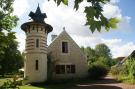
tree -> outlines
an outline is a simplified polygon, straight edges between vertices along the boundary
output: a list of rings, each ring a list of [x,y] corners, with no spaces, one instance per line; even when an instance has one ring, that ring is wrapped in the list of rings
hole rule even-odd
[[[86,25],[88,25],[90,30],[92,31],[92,33],[96,30],[100,32],[102,27],[104,27],[108,32],[110,28],[116,29],[115,28],[117,27],[117,23],[120,21],[116,18],[107,18],[102,14],[103,10],[103,5],[110,1],[111,0],[87,0],[88,3],[90,3],[90,5],[85,7],[84,13],[86,13],[86,16],[87,20]],[[85,0],[74,0],[74,9],[78,10],[79,8],[79,4]],[[68,5],[68,0],[53,0],[58,4],[56,5],[60,5],[61,2],[65,4],[66,5]]]
[[[1,60],[3,53],[4,55],[3,49],[7,47],[8,45],[8,41],[7,37],[10,37],[11,39],[15,39],[15,35],[14,34],[16,33],[12,32],[11,33],[12,28],[14,28],[17,24],[18,18],[11,13],[13,13],[13,9],[12,4],[14,0],[0,0],[0,58]]]
[[[23,58],[21,54],[17,49],[17,42],[16,42],[12,40],[11,40],[7,48],[4,49],[4,53],[5,52],[3,57],[0,62],[1,67],[0,71],[0,75],[4,75],[3,76],[6,74],[11,73],[9,74],[14,73],[18,72],[19,71],[17,70],[23,67]]]
[[[85,49],[82,45],[80,49],[83,50],[81,51],[85,53]]]
[[[102,57],[111,58],[112,57],[109,47],[105,44],[98,44],[98,46],[97,44],[95,48],[96,54],[97,54]]]
[[[95,50],[90,47],[87,47],[85,50],[88,62],[88,64],[90,64],[96,61],[98,57],[98,55],[96,55]]]
[[[19,59],[21,59],[21,55],[19,51],[17,49],[17,45],[18,43],[14,40],[16,39],[15,34],[16,33],[11,30],[17,25],[18,18],[14,15],[13,14],[13,9],[12,5],[14,0],[0,0],[0,70],[1,74],[2,74],[13,71],[14,70],[18,69],[17,65],[20,66],[19,62],[18,64]]]
[[[96,44],[95,50],[96,54],[100,57],[98,57],[98,61],[99,61],[104,64],[110,66],[111,66],[113,61],[112,58],[111,52],[109,48],[106,44],[98,44],[97,46]]]

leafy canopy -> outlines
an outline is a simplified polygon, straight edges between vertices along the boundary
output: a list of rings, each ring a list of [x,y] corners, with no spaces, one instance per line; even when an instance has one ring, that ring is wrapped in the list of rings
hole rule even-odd
[[[3,53],[4,53],[3,50],[3,49],[7,47],[8,45],[9,40],[11,39],[15,39],[15,35],[14,34],[16,33],[12,32],[11,33],[12,28],[14,28],[17,24],[18,18],[17,17],[13,15],[13,9],[12,5],[14,0],[0,0],[0,59]],[[10,39],[8,39],[9,37]]]
[[[117,26],[117,23],[120,21],[116,18],[109,18],[109,19],[104,16],[102,12],[103,12],[103,4],[105,4],[111,0],[88,0],[86,1],[92,5],[90,5],[85,7],[84,13],[86,13],[86,16],[87,20],[86,25],[88,25],[90,30],[91,30],[92,33],[96,30],[100,32],[103,27],[107,30],[105,31],[109,31],[112,27],[114,30]],[[79,8],[79,4],[85,0],[74,0],[74,9],[78,10]],[[58,4],[56,5],[60,5],[61,2],[66,5],[68,5],[68,0],[53,0]]]
[[[83,52],[84,52],[87,57],[88,65],[90,65],[97,62],[103,63],[105,65],[110,66],[114,65],[111,63],[113,63],[111,51],[107,45],[102,43],[103,44],[97,44],[95,48],[96,49],[94,49],[90,47],[85,47],[87,48],[81,47],[81,48]]]
[[[21,65],[23,64],[21,55],[19,51],[18,52],[17,47],[18,43],[14,40],[16,39],[15,34],[16,33],[11,30],[17,25],[18,18],[14,15],[13,14],[13,9],[12,5],[14,0],[0,0],[0,76],[1,74],[3,75],[10,72],[10,73],[13,72],[17,71],[18,69],[22,67]]]
[[[112,54],[111,56],[111,51],[107,45],[102,43],[103,44],[100,44],[96,45],[95,50],[98,55],[104,57],[111,58]]]

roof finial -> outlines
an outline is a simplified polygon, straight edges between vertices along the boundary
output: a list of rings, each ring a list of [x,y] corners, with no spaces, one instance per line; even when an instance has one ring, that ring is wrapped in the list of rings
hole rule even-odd
[[[65,31],[65,27],[63,27],[64,32]]]
[[[34,20],[32,21],[41,22],[42,23],[43,22],[44,24],[44,18],[46,18],[47,17],[45,13],[41,13],[40,7],[39,6],[39,2],[38,5],[37,9],[35,13],[34,12],[30,12],[29,16]]]
[[[38,6],[39,8],[39,4],[38,2]]]

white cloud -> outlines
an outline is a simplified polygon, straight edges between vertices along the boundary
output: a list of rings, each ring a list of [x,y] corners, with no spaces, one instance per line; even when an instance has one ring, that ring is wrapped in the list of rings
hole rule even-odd
[[[53,31],[51,34],[59,34],[62,30],[63,27],[66,27],[66,30],[72,37],[76,42],[78,45],[83,46],[90,46],[94,48],[96,44],[103,43],[107,44],[110,48],[113,55],[113,57],[124,56],[126,56],[135,49],[135,44],[132,42],[123,43],[122,40],[123,39],[103,39],[101,36],[105,34],[101,33],[103,34],[96,32],[93,34],[90,32],[88,27],[84,26],[85,22],[86,22],[85,13],[83,13],[84,9],[84,6],[88,5],[88,3],[86,1],[80,4],[80,8],[77,12],[73,9],[73,5],[66,6],[62,4],[61,5],[57,7],[56,3],[52,0],[48,1],[50,2],[46,1],[42,2],[42,12],[44,12],[47,14],[47,18],[45,20],[47,23],[52,25],[53,27]],[[121,13],[122,11],[116,4],[120,1],[118,0],[111,0],[111,2],[106,4],[103,8],[104,10],[104,15],[108,18],[112,17],[116,17],[120,19],[121,21],[118,25],[118,29],[122,31],[130,28],[130,25],[129,25],[131,17],[127,16],[123,16]],[[34,0],[27,2],[27,0],[15,0],[14,5],[14,10],[15,8],[14,14],[20,16],[26,11],[28,12],[28,3],[32,2],[33,4],[31,4],[29,9],[33,9],[33,5],[34,4],[35,7]],[[25,34],[23,33],[17,33],[17,37],[20,44],[19,45],[19,50],[23,51],[25,46]],[[49,36],[48,40],[49,38],[50,40],[50,35]],[[31,11],[35,11],[35,8],[34,10]],[[27,15],[29,14],[24,14]],[[72,2],[71,4],[73,4]],[[41,4],[41,1],[40,2]]]
[[[135,50],[135,44],[133,42],[129,42],[124,44],[118,45],[111,46],[113,47],[111,49],[114,57],[127,56],[130,54],[131,54],[132,51]]]
[[[16,39],[18,43],[19,41],[19,45],[18,49],[22,52],[24,51],[25,47],[25,37],[26,39],[25,33],[18,33],[20,34],[16,34],[17,39]]]
[[[90,31],[87,29],[89,28],[84,26],[84,25],[86,21],[85,14],[83,12],[84,7],[83,6],[85,2],[81,4],[82,6],[81,10],[80,8],[79,11],[75,11],[72,6],[69,6],[69,7],[62,4],[61,5],[57,7],[56,3],[55,2],[51,0],[52,1],[46,2],[43,4],[43,8],[44,12],[48,13],[47,14],[47,18],[48,17],[46,20],[46,22],[52,25],[54,29],[53,32],[53,33],[57,34],[61,32],[63,27],[67,27],[65,28],[69,30],[67,30],[70,34],[83,35],[83,36],[90,35]]]
[[[121,0],[110,0],[110,3],[114,4],[119,2]]]
[[[122,16],[120,8],[116,5],[109,3],[108,3],[104,5],[103,8],[104,12],[103,13],[107,18],[116,17],[120,19],[122,18]]]
[[[93,48],[98,44],[103,43],[105,43],[111,50],[111,51],[113,58],[124,56],[128,56],[134,49],[135,51],[135,44],[132,42],[125,42],[127,43],[121,42],[124,40],[120,39],[105,39],[97,37],[88,37],[76,36],[72,36],[72,37],[79,46],[84,46],[85,47],[89,46]]]
[[[15,0],[13,4],[14,11],[13,14],[19,16],[19,17],[25,12],[28,7],[28,3],[27,0]]]

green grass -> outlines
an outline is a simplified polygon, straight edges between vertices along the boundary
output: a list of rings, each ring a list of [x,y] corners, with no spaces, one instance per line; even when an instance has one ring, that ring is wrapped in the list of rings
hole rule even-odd
[[[59,84],[57,85],[46,85],[42,86],[44,85],[34,86],[31,85],[27,86],[29,85],[21,86],[20,85],[20,89],[63,89],[74,86],[75,85],[70,84],[72,85],[68,84]]]
[[[20,89],[46,89],[48,88],[43,88],[31,86],[20,86]]]
[[[63,89],[76,86],[76,85],[82,83],[80,84],[85,83],[89,83],[94,82],[96,81],[92,81],[88,79],[82,79],[84,80],[80,79],[77,80],[75,79],[71,80],[68,80],[54,81],[54,83],[48,83],[50,84],[44,83],[40,84],[36,84],[28,85],[20,86],[19,85],[20,89]],[[0,86],[5,82],[7,78],[1,78],[0,81]]]
[[[12,80],[12,78],[0,78],[0,86],[4,84],[3,83],[7,81],[7,79]]]
[[[20,89],[64,89],[67,88],[65,89],[72,87],[73,87],[79,84],[87,83],[91,83],[96,82],[88,79],[80,79],[76,80],[72,79],[74,80],[65,80],[59,81],[49,84],[40,84],[25,86],[20,86]]]

